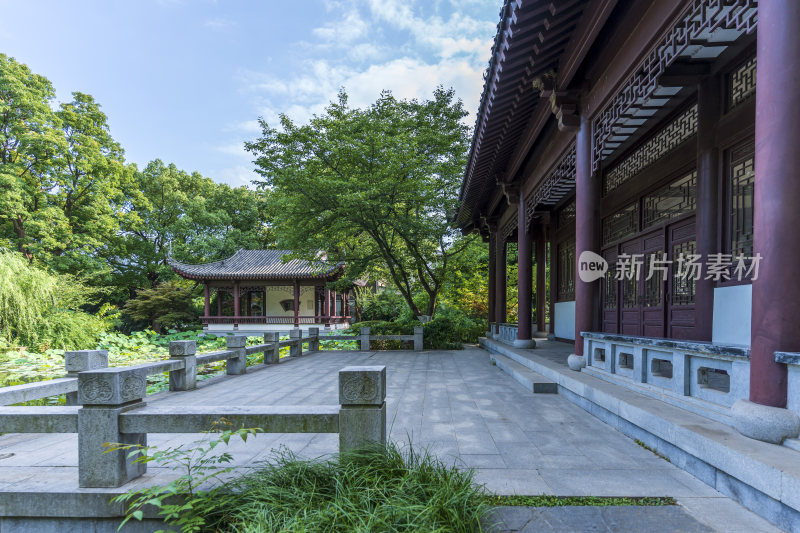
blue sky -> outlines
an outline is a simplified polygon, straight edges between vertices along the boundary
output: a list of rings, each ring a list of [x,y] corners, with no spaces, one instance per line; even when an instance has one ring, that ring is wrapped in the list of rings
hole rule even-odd
[[[257,117],[262,116],[273,124],[281,112],[303,122],[336,96],[337,89],[344,85],[354,105],[365,105],[375,100],[382,89],[391,89],[398,97],[426,97],[439,84],[454,88],[472,115],[468,120],[472,126],[482,87],[482,75],[491,52],[502,0],[240,0],[97,0],[0,0],[0,50],[52,80],[61,101],[69,100],[72,90],[93,94],[108,116],[112,134],[126,151],[126,159],[142,166],[155,157],[232,185],[248,184],[254,176],[250,157],[241,144],[258,136]]]

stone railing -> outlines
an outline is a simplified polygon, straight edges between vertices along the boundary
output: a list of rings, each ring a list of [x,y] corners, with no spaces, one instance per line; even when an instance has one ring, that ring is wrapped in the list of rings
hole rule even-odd
[[[369,443],[386,443],[385,367],[347,367],[339,371],[339,405],[317,406],[148,406],[145,402],[148,375],[169,371],[170,390],[188,390],[196,388],[196,365],[216,361],[225,361],[228,374],[244,374],[247,352],[265,351],[265,362],[273,361],[276,345],[302,345],[303,338],[248,347],[244,337],[229,337],[228,350],[196,356],[196,341],[177,341],[170,343],[170,360],[117,368],[95,368],[79,372],[77,378],[77,406],[51,407],[0,407],[0,433],[78,433],[79,486],[88,488],[119,487],[145,473],[147,464],[134,461],[125,450],[108,451],[104,443],[147,445],[147,433],[197,433],[211,430],[215,422],[223,418],[235,427],[252,427],[268,433],[339,433],[339,449],[344,451]]]
[[[372,335],[369,327],[362,327],[360,330],[360,335],[327,335],[319,337],[319,340],[359,341],[359,346],[361,351],[370,351],[371,340],[393,340],[413,342],[413,351],[423,351],[423,327],[415,327],[413,335]]]
[[[749,351],[748,347],[669,339],[641,337],[593,332],[580,332],[584,342],[585,371],[596,376],[651,393],[664,400],[705,415],[729,415],[728,408],[739,399],[748,397],[749,385]]]
[[[289,331],[289,340],[280,340],[280,332],[268,332],[263,334],[264,343],[247,346],[247,338],[255,335],[230,335],[226,337],[226,349],[197,355],[195,341],[171,341],[169,347],[170,359],[126,367],[130,369],[145,369],[147,375],[169,372],[169,391],[191,390],[197,386],[197,366],[224,361],[226,374],[237,375],[246,373],[247,356],[263,352],[262,364],[268,365],[280,362],[280,348],[289,347],[289,357],[301,357],[304,353],[319,352],[321,341],[357,341],[361,350],[368,352],[371,340],[401,340],[414,342],[414,352],[423,350],[423,327],[414,327],[414,335],[370,335],[370,328],[361,328],[360,335],[320,335],[319,327],[308,328],[307,336],[302,336],[303,331],[299,327]],[[22,403],[54,396],[65,395],[67,406],[78,405],[78,373],[86,371],[108,368],[108,350],[80,350],[65,352],[66,377],[31,383],[0,388],[0,406]]]
[[[786,407],[800,415],[800,353],[796,352],[775,352],[774,357],[774,361],[787,365],[787,403]]]
[[[490,329],[487,333],[487,337],[509,345],[513,345],[515,340],[517,340],[518,330],[518,325],[514,323],[490,323]],[[488,336],[490,332],[492,336]]]

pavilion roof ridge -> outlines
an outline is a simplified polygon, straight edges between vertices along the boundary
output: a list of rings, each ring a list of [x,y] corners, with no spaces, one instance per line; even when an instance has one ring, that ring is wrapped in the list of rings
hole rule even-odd
[[[284,257],[291,254],[291,250],[269,250],[265,249],[251,250],[240,248],[230,257],[212,262],[197,264],[181,263],[170,256],[166,259],[170,267],[183,278],[198,280],[231,279],[261,279],[268,280],[297,278],[298,279],[324,279],[339,273],[343,267],[344,263],[330,264],[322,260],[310,261],[298,259],[284,260]]]

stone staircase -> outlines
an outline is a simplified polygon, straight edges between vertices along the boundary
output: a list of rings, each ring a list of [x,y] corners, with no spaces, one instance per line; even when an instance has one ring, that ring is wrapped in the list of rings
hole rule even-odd
[[[558,385],[540,374],[504,355],[496,353],[490,353],[490,360],[500,369],[508,374],[527,389],[533,393],[543,393],[556,394],[558,391]]]

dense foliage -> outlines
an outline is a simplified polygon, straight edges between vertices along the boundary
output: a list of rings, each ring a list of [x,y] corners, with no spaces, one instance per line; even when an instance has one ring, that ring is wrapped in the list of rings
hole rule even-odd
[[[468,129],[462,121],[466,113],[460,100],[455,99],[453,91],[438,88],[429,100],[399,100],[386,91],[369,107],[362,109],[350,107],[344,92],[319,115],[315,115],[308,124],[298,125],[285,115],[281,116],[280,128],[272,127],[262,120],[262,136],[245,147],[256,156],[257,171],[265,178],[259,183],[261,191],[269,191],[277,237],[281,246],[293,250],[300,257],[313,260],[322,249],[332,261],[346,261],[351,279],[371,272],[391,283],[415,315],[433,315],[454,260],[476,237],[462,237],[450,223],[455,212],[468,149]]]
[[[75,91],[71,100],[55,106],[55,90],[50,81],[10,57],[0,53],[0,248],[18,251],[25,259],[46,273],[73,275],[77,286],[104,288],[93,301],[75,300],[59,307],[97,311],[104,302],[120,306],[139,292],[175,278],[167,263],[168,254],[182,261],[195,262],[225,258],[241,247],[260,248],[273,246],[266,211],[266,194],[257,194],[245,187],[234,188],[154,159],[142,170],[124,160],[124,150],[112,137],[106,116],[93,96]]]

